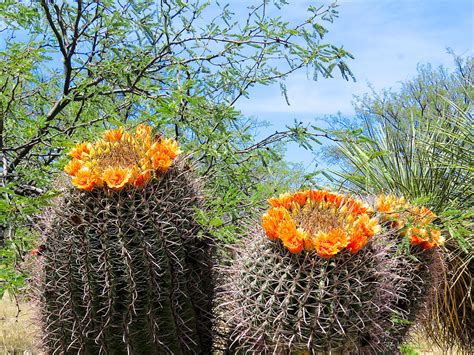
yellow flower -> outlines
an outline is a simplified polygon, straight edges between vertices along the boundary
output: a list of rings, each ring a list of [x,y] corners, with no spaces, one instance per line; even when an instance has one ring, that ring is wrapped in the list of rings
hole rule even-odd
[[[122,138],[124,131],[123,133],[123,128],[117,128],[119,129],[109,130],[105,131],[103,135],[105,141],[110,142],[119,142]]]
[[[97,183],[97,178],[93,172],[89,169],[85,168],[83,168],[76,172],[75,176],[72,180],[73,185],[79,188],[80,189],[88,191],[92,190]]]
[[[91,144],[86,142],[84,143],[78,144],[77,146],[72,149],[69,153],[70,156],[76,159],[80,160],[90,155],[92,150],[93,149]]]
[[[323,190],[308,190],[291,193],[285,193],[276,198],[270,198],[268,202],[272,206],[262,219],[262,225],[270,239],[280,239],[291,252],[299,252],[304,248],[309,251],[316,250],[321,257],[329,257],[336,254],[345,248],[355,253],[365,245],[370,237],[380,232],[381,228],[378,223],[378,219],[368,217],[372,210],[368,204],[341,194]],[[278,211],[285,211],[285,215],[276,213]]]
[[[139,124],[136,128],[136,136],[140,138],[144,138],[151,135],[152,127],[144,124]]]
[[[82,166],[81,162],[77,159],[73,158],[64,168],[64,170],[68,175],[75,176],[78,171],[82,168]]]
[[[320,256],[324,258],[328,258],[338,253],[345,248],[348,244],[349,240],[347,235],[343,229],[339,228],[334,229],[327,233],[323,232],[320,232],[315,235],[314,242],[315,250],[318,254]]]
[[[68,153],[73,158],[65,167],[64,171],[73,176],[81,170],[88,171],[95,180],[95,187],[103,187],[105,183],[108,188],[120,189],[127,185],[132,185],[139,188],[144,186],[151,180],[152,176],[163,174],[169,169],[173,160],[180,152],[177,142],[173,139],[159,139],[152,143],[151,133],[152,127],[142,124],[137,126],[135,134],[131,135],[122,128],[105,131],[102,139],[97,140],[94,144],[88,143],[80,143]],[[81,172],[81,179],[75,179],[75,184],[92,189],[85,183],[79,183],[86,178],[86,172]]]
[[[128,182],[132,175],[132,170],[125,168],[106,168],[103,173],[103,179],[109,188],[116,189],[121,189]]]

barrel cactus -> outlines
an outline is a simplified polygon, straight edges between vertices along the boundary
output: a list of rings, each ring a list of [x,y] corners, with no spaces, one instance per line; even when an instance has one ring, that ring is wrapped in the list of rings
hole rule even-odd
[[[212,339],[211,334],[213,286],[211,276],[213,242],[203,232],[194,219],[195,209],[202,204],[202,196],[198,182],[184,159],[175,158],[180,153],[175,140],[152,136],[151,127],[140,124],[132,135],[121,129],[106,131],[103,138],[94,144],[84,143],[77,146],[70,152],[72,159],[64,169],[72,178],[72,184],[68,181],[62,183],[62,194],[44,216],[44,249],[42,258],[40,297],[45,349],[48,353],[119,354],[194,354],[210,352]]]
[[[221,270],[227,280],[217,295],[221,303],[220,312],[228,326],[227,348],[232,353],[315,353],[327,351],[341,351],[378,353],[396,351],[422,302],[429,294],[429,287],[433,284],[434,276],[430,269],[432,263],[422,262],[415,257],[419,254],[431,261],[437,259],[435,251],[412,250],[414,254],[408,255],[400,252],[399,240],[395,232],[380,222],[372,208],[358,200],[326,191],[302,191],[292,194],[285,194],[269,201],[272,206],[262,218],[262,226],[255,225],[236,248],[234,262]]]

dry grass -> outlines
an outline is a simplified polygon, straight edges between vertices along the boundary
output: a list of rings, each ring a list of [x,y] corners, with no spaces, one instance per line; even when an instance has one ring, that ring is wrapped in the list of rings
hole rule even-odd
[[[405,354],[410,355],[442,355],[470,355],[470,352],[463,351],[452,345],[449,349],[444,349],[444,350],[437,345],[433,343],[426,333],[424,327],[419,324],[412,328],[407,341],[403,347],[407,350],[412,350],[415,352],[405,352]]]
[[[11,299],[6,293],[0,301],[0,354],[37,354],[40,352],[34,351],[34,337],[38,330],[37,328],[31,320],[33,312],[32,306],[27,303],[21,303],[19,314],[15,301]]]

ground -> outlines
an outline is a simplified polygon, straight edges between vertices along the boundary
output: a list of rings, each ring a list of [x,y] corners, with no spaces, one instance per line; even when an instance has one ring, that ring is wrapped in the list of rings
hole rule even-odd
[[[38,328],[32,320],[33,308],[26,302],[20,302],[20,310],[19,314],[14,300],[10,298],[6,293],[0,301],[0,354],[37,354],[40,352],[34,351],[34,337],[38,332]]]

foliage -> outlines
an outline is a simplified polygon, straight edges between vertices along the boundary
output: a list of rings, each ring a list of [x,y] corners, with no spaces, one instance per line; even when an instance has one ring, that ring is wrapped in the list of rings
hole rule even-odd
[[[204,218],[212,221],[218,235],[229,241],[235,238],[235,230],[230,225],[238,219],[241,212],[259,203],[266,188],[261,181],[268,182],[263,172],[282,168],[280,148],[275,147],[277,142],[294,139],[306,146],[320,133],[296,126],[255,143],[253,132],[254,124],[245,120],[232,107],[239,98],[247,96],[250,87],[281,81],[284,93],[283,79],[300,68],[314,69],[314,76],[331,77],[333,69],[338,69],[345,79],[353,77],[345,62],[352,56],[342,48],[324,42],[323,37],[327,31],[322,24],[333,21],[337,16],[336,4],[318,7],[310,6],[304,19],[299,24],[281,17],[288,5],[286,1],[257,1],[245,8],[200,1],[169,0],[165,1],[137,0],[124,2],[108,0],[50,1],[7,0],[0,3],[0,159],[1,215],[12,216],[13,209],[22,208],[24,214],[3,220],[0,230],[0,241],[19,239],[18,226],[31,225],[31,204],[50,190],[57,171],[66,163],[60,158],[62,150],[95,136],[99,128],[122,125],[133,126],[139,123],[151,123],[167,135],[172,134],[187,151],[192,150],[198,159],[200,173],[205,174],[216,198],[212,202],[217,214]]]
[[[403,344],[403,345],[399,347],[400,353],[407,355],[419,355],[418,351],[410,344]]]
[[[374,94],[359,100],[357,106],[358,117],[362,126],[361,135],[340,134],[345,140],[336,147],[336,156],[344,165],[343,171],[334,172],[333,180],[353,191],[375,194],[389,192],[405,196],[429,206],[439,217],[436,221],[449,235],[446,245],[448,270],[444,287],[440,289],[425,324],[432,341],[445,348],[458,346],[468,352],[472,349],[472,332],[474,321],[472,310],[472,274],[474,259],[473,219],[474,205],[474,194],[473,153],[474,149],[472,108],[474,72],[474,62],[472,58],[455,57],[456,70],[450,74],[443,68],[435,70],[428,66],[421,66],[417,77],[402,84],[399,92],[384,91],[381,95]]]
[[[399,93],[386,91],[379,95],[375,93],[358,100],[356,108],[359,122],[362,126],[362,137],[352,134],[346,137],[345,142],[337,147],[337,151],[340,155],[340,161],[346,170],[338,174],[342,179],[347,179],[350,187],[355,190],[364,190],[377,193],[384,189],[411,199],[427,198],[438,213],[443,209],[447,200],[456,200],[464,206],[473,205],[472,178],[472,152],[473,147],[472,134],[472,100],[473,96],[472,83],[474,79],[474,60],[468,57],[465,61],[457,57],[457,71],[449,75],[443,67],[436,71],[429,66],[419,67],[419,74],[414,80],[403,83]]]

